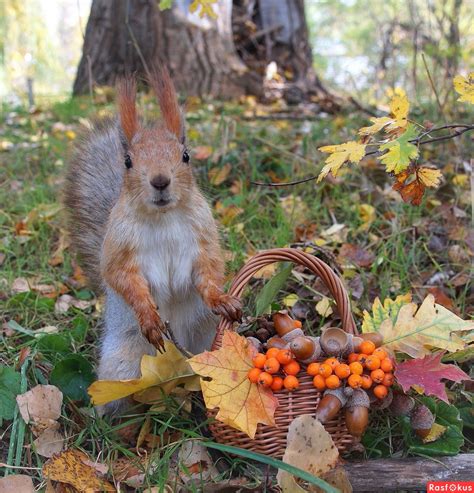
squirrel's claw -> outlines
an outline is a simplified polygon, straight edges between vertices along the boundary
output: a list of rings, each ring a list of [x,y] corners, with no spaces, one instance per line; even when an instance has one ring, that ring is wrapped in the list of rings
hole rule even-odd
[[[233,321],[237,321],[241,319],[242,315],[242,308],[241,301],[236,297],[226,294],[222,294],[213,310],[214,313],[223,316],[229,320]]]
[[[165,350],[163,335],[166,331],[166,325],[159,319],[152,324],[145,326],[141,326],[142,333],[149,343],[153,345],[158,351],[158,352],[163,353]]]

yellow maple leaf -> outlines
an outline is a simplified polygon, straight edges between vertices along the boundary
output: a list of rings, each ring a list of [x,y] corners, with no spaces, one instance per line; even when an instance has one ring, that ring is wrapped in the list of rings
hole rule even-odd
[[[404,90],[400,88],[396,88],[392,97],[390,101],[389,106],[391,114],[394,118],[394,121],[385,128],[389,131],[399,128],[405,128],[408,123],[408,117],[409,109],[410,105],[408,99]]]
[[[416,170],[416,175],[418,179],[423,185],[427,187],[431,187],[435,188],[439,186],[442,177],[442,173],[437,169],[421,167]]]
[[[361,135],[372,135],[378,132],[384,128],[389,124],[394,122],[393,118],[387,117],[374,117],[369,119],[373,124],[373,125],[366,127],[361,128],[358,133]]]
[[[374,332],[379,331],[381,324],[387,319],[391,319],[394,323],[398,316],[398,313],[401,307],[406,304],[411,303],[412,300],[411,293],[397,296],[395,300],[392,300],[388,298],[384,300],[383,305],[378,297],[375,298],[372,307],[372,314],[365,310],[363,311],[363,323],[361,328],[363,333]]]
[[[320,182],[329,172],[332,172],[333,176],[337,176],[337,174],[342,165],[348,161],[354,164],[358,164],[365,155],[366,145],[354,141],[350,141],[345,143],[337,145],[332,145],[320,147],[318,150],[325,153],[330,153],[325,162],[326,164],[321,171],[316,182]]]
[[[419,358],[431,353],[432,348],[440,349],[453,352],[463,349],[467,344],[457,335],[461,332],[474,331],[474,321],[465,321],[441,305],[435,303],[434,296],[429,294],[418,309],[416,303],[409,303],[401,306],[395,321],[389,318],[382,322],[379,331],[383,337],[385,346],[393,350],[398,350],[405,353],[414,358]]]
[[[224,331],[221,349],[211,352],[207,351],[188,360],[193,370],[201,376],[201,386],[206,407],[210,409],[219,408],[216,419],[247,434],[250,438],[254,438],[258,423],[275,425],[274,413],[278,405],[278,401],[273,394],[271,390],[250,382],[247,376],[249,370],[253,367],[252,360],[257,352],[256,348],[243,337],[232,331]]]
[[[89,493],[93,493],[99,491],[115,492],[116,490],[111,484],[100,477],[97,469],[92,465],[94,464],[84,452],[76,449],[69,449],[54,456],[45,463],[42,470],[43,476],[48,479],[71,485],[78,491]]]
[[[152,387],[159,387],[167,395],[176,387],[183,384],[186,389],[191,390],[200,390],[199,382],[199,378],[192,370],[185,357],[176,347],[171,341],[165,340],[165,353],[158,353],[154,356],[144,355],[141,361],[141,377],[136,379],[124,380],[99,380],[92,383],[88,389],[88,392],[94,405],[101,405],[136,393],[139,400],[143,401],[138,393]]]
[[[474,72],[470,72],[466,78],[461,75],[457,75],[453,80],[454,87],[457,93],[461,95],[457,100],[461,102],[466,102],[474,104]]]
[[[211,5],[217,2],[217,0],[194,0],[189,7],[190,12],[196,12],[200,6],[200,10],[199,15],[202,19],[206,15],[214,19],[217,19],[217,15],[214,11]]]

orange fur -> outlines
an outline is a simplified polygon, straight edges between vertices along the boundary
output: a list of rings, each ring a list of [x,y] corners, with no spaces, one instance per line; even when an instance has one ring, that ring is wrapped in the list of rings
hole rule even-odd
[[[136,107],[136,80],[130,76],[127,76],[119,81],[117,88],[117,99],[121,125],[128,143],[130,143],[138,129],[138,119]]]
[[[182,114],[178,104],[176,93],[169,71],[164,67],[159,68],[155,68],[152,73],[149,82],[154,91],[159,103],[162,118],[168,130],[176,136],[180,142],[184,142],[184,134]]]

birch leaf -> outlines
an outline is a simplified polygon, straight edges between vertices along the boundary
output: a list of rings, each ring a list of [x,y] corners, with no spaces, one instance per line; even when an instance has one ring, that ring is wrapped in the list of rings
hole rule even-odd
[[[243,337],[232,331],[224,331],[221,349],[212,352],[207,351],[191,358],[189,362],[193,370],[201,376],[201,386],[205,403],[208,409],[219,408],[216,419],[247,434],[250,438],[254,438],[258,423],[275,425],[274,415],[278,402],[271,390],[250,382],[247,377],[248,371],[253,367],[252,360],[257,352],[256,348]]]

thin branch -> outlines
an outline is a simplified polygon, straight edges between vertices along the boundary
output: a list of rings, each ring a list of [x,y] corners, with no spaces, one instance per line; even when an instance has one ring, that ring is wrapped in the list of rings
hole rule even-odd
[[[438,106],[441,114],[445,119],[446,121],[446,117],[444,113],[444,110],[439,97],[438,92],[435,85],[426,61],[425,55],[423,52],[421,55],[429,80],[432,89],[435,95]]]
[[[416,138],[409,140],[410,143],[418,146],[452,139],[470,131],[474,130],[474,124],[448,124],[437,127],[431,129],[422,133]],[[281,187],[292,186],[308,182],[317,179],[319,175],[313,175],[308,177],[290,182],[257,182],[251,181],[250,183],[257,186],[276,187]],[[459,128],[462,130],[458,130],[451,134],[425,140],[422,139],[424,138],[432,133],[453,128]],[[373,155],[381,155],[380,151],[376,150],[365,153],[364,158]],[[284,151],[288,154],[291,154],[287,151]],[[302,159],[299,155],[298,158]]]

